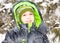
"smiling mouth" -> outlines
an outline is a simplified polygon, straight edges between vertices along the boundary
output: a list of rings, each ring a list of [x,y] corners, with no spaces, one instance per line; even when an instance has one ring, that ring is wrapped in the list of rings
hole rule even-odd
[[[32,20],[27,20],[29,21],[25,21],[28,22],[32,22]]]

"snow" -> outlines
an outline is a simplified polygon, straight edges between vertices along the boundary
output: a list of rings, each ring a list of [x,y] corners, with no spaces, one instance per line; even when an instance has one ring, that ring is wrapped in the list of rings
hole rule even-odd
[[[0,0],[0,3],[2,3],[6,2],[6,0]]]
[[[55,15],[59,17],[60,17],[60,6],[58,6],[58,7],[55,11]]]
[[[5,35],[7,34],[0,34],[0,43],[5,39]]]
[[[58,0],[53,0],[53,3],[58,3],[60,1]]]
[[[59,38],[58,36],[54,41],[54,42],[53,41],[52,39],[55,37],[55,33],[51,33],[50,31],[50,34],[47,34],[48,38],[50,43],[56,43],[60,43]]]
[[[44,0],[35,0],[34,2],[36,3],[37,2],[42,2]]]
[[[7,3],[9,4],[3,4],[6,6],[3,8],[9,9],[7,8],[12,8],[12,3]]]
[[[43,2],[41,5],[45,7],[47,7],[47,2]]]
[[[0,0],[0,3],[4,1],[2,0]]]
[[[7,3],[9,4],[2,4],[6,7],[0,8],[0,12],[1,11],[5,9],[12,8],[13,4],[12,6],[12,3]]]

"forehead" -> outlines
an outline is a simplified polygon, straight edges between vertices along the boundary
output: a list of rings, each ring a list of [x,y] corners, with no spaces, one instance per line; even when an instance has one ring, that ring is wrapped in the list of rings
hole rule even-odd
[[[32,12],[28,11],[24,13],[22,14],[34,14]]]

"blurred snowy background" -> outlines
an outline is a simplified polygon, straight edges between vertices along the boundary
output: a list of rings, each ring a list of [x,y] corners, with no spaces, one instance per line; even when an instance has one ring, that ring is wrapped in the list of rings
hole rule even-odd
[[[60,0],[29,0],[37,4],[38,7],[39,5],[42,15],[43,19],[45,23],[49,28],[49,32],[47,34],[48,38],[50,43],[60,43]],[[14,21],[10,10],[14,4],[15,3],[21,0],[0,0],[0,43],[4,40],[6,33],[6,32],[14,27]]]

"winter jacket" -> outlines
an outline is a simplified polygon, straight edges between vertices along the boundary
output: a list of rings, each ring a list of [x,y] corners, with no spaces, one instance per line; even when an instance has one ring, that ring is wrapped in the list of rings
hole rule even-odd
[[[42,17],[40,12],[35,4],[31,2],[23,2],[23,3],[22,2],[19,2],[17,5],[13,7],[14,9],[13,9],[14,18],[17,25],[14,29],[11,29],[10,31],[8,31],[4,40],[2,43],[49,43],[47,36],[46,35],[47,32],[48,32],[48,29],[44,23],[42,19]],[[32,23],[32,25],[29,30],[30,30],[30,32],[28,31],[28,26],[29,24],[22,24],[21,23],[19,24],[19,21],[17,20],[18,19],[16,15],[17,15],[15,11],[16,11],[17,7],[23,4],[30,5],[33,7],[33,9],[35,10],[35,13],[34,13],[36,17],[35,17],[35,20],[36,22]],[[28,3],[28,4],[25,3]],[[18,4],[20,4],[18,5]],[[18,29],[18,28],[20,28]],[[17,19],[16,18],[17,18]]]
[[[47,28],[44,24],[43,22],[37,31],[35,26],[33,26],[30,33],[28,33],[28,32],[25,28],[26,28],[25,26],[24,28],[25,25],[24,26],[22,24],[22,26],[24,29],[23,28],[21,30],[17,29],[17,27],[16,27],[8,32],[7,31],[6,37],[4,41],[1,43],[24,43],[22,42],[29,43],[49,43],[48,39],[46,35],[47,34],[42,34],[47,32]],[[23,41],[23,39],[24,39],[24,40]]]

